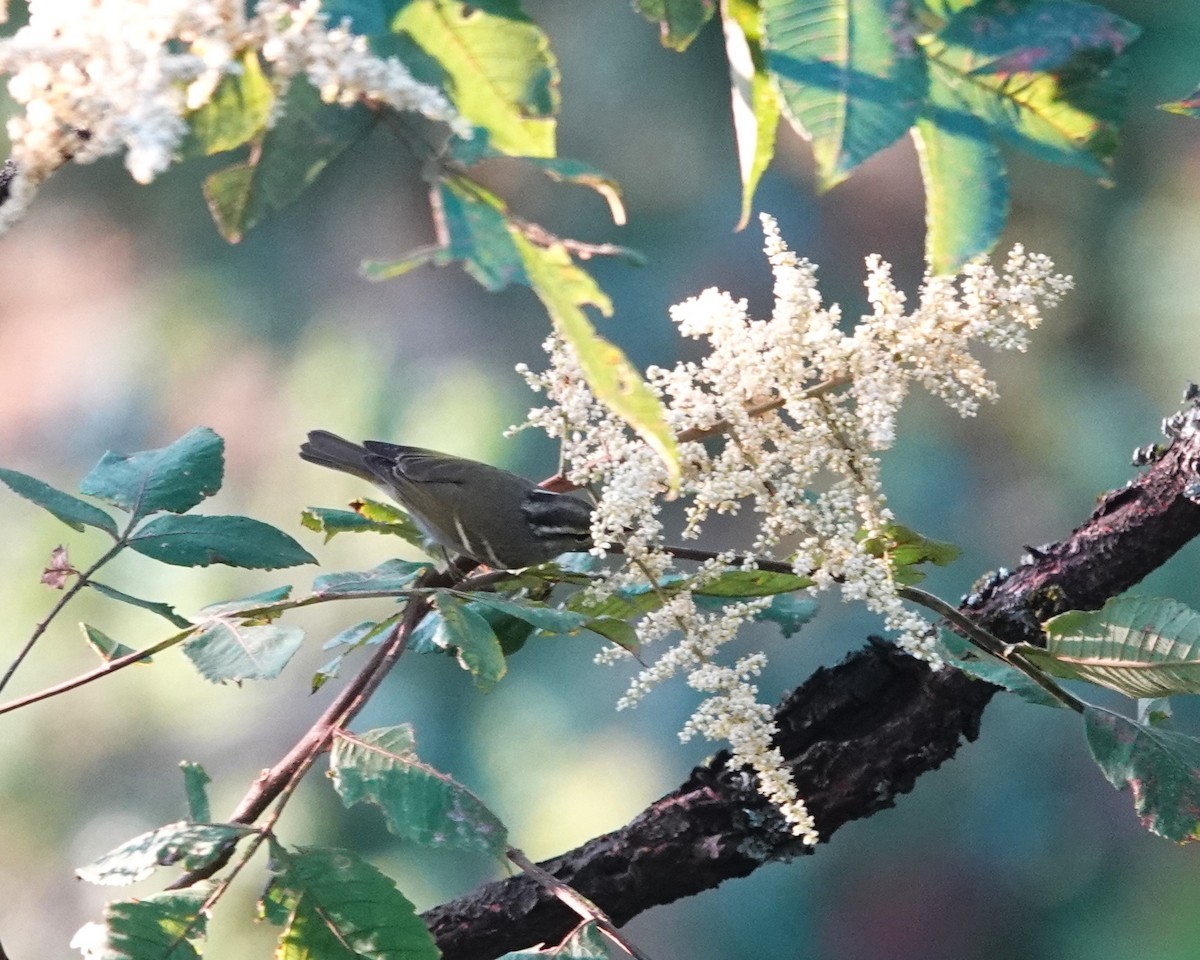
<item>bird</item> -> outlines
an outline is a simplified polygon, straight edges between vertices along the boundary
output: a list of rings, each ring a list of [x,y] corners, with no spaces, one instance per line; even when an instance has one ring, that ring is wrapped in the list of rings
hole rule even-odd
[[[371,440],[358,444],[324,430],[314,430],[300,448],[300,457],[306,461],[350,474],[376,485],[406,509],[423,535],[446,550],[497,569],[514,570],[546,562],[566,552],[587,550],[592,544],[591,532],[592,504],[579,497],[551,492],[512,472],[482,462],[421,448]]]

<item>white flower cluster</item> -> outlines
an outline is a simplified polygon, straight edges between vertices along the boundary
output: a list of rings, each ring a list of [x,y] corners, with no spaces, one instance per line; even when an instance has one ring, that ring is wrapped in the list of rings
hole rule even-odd
[[[765,248],[774,276],[775,307],[769,320],[752,320],[744,302],[711,288],[670,311],[683,336],[708,341],[703,359],[647,370],[647,380],[663,403],[669,425],[681,443],[686,521],[681,537],[696,538],[710,516],[753,509],[758,531],[743,567],[782,557],[817,590],[838,586],[844,599],[865,602],[911,653],[938,665],[932,626],[901,603],[889,562],[865,541],[883,535],[891,517],[880,484],[878,453],[893,444],[897,411],[913,383],[922,385],[966,417],[975,413],[981,400],[995,400],[995,386],[969,351],[973,344],[1022,351],[1043,307],[1054,306],[1071,285],[1046,257],[1014,249],[1000,272],[982,262],[970,264],[959,279],[928,277],[913,310],[893,283],[889,264],[869,257],[866,284],[872,309],[848,334],[842,330],[839,307],[822,305],[814,265],[786,249],[773,219],[764,215]],[[781,807],[797,834],[815,843],[816,833],[772,742],[775,731],[769,708],[758,703],[751,679],[763,668],[762,654],[743,657],[731,668],[715,663],[721,648],[764,603],[730,604],[715,612],[698,612],[691,593],[661,589],[678,564],[666,546],[660,508],[668,477],[656,455],[594,397],[569,346],[554,336],[546,344],[551,366],[543,373],[520,370],[534,390],[545,393],[551,404],[532,410],[528,422],[562,441],[569,479],[598,493],[592,533],[600,555],[619,542],[627,562],[591,590],[600,594],[649,582],[665,599],[638,627],[643,645],[677,631],[683,638],[637,676],[620,706],[631,706],[656,685],[681,670],[706,698],[683,732],[729,741],[736,759],[757,771],[762,791]],[[688,580],[694,588],[730,565],[729,556],[715,556]]]
[[[41,181],[69,160],[85,162],[126,150],[126,165],[134,179],[145,184],[169,167],[187,130],[186,116],[208,102],[224,77],[240,73],[245,51],[258,51],[280,93],[293,76],[306,75],[327,102],[350,103],[364,98],[450,123],[467,136],[471,130],[437,89],[416,81],[397,58],[380,59],[369,52],[366,40],[341,26],[328,26],[318,0],[260,0],[251,17],[243,0],[30,0],[28,24],[0,44],[0,72],[9,75],[9,92],[25,111],[7,122],[17,174],[0,214],[0,227],[16,222]]]

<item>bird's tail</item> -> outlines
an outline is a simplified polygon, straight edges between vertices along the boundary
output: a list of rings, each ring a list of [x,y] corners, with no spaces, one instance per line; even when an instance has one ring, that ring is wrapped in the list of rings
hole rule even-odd
[[[309,433],[307,441],[300,446],[300,457],[306,461],[351,474],[374,484],[378,479],[375,471],[371,469],[367,458],[372,456],[366,448],[326,431],[317,430]]]

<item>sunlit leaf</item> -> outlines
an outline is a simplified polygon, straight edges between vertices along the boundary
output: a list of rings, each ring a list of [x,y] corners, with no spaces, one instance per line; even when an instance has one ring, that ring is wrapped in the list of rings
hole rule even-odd
[[[777,128],[781,113],[779,97],[768,69],[762,45],[761,11],[757,0],[723,0],[723,24],[726,53],[730,71],[732,111],[742,185],[742,204],[737,229],[742,229],[749,223],[756,188],[774,156]]]
[[[271,869],[274,875],[260,903],[261,914],[270,922],[284,927],[274,956],[279,960],[435,960],[441,956],[428,930],[410,901],[396,889],[393,881],[349,850],[306,848],[291,852],[272,844]]]
[[[200,910],[212,890],[207,884],[199,884],[187,890],[161,893],[134,900],[111,902],[104,906],[104,923],[90,923],[81,928],[71,940],[71,947],[82,951],[85,957],[107,960],[199,960],[200,954],[193,943],[206,935],[207,915]]]
[[[202,868],[226,851],[229,845],[248,832],[248,828],[239,825],[199,823],[188,821],[179,821],[138,836],[116,848],[89,865],[78,869],[76,875],[87,882],[103,885],[126,885],[145,879],[158,867],[178,865],[187,871]]]
[[[659,25],[661,42],[664,47],[678,51],[685,50],[712,16],[715,9],[715,0],[633,0],[634,8],[648,20]]]
[[[504,825],[471,791],[418,759],[412,727],[403,725],[373,730],[361,735],[341,734],[334,741],[329,764],[335,787],[347,808],[363,800],[375,804],[384,814],[392,834],[428,846],[480,851],[501,859],[507,846],[507,834]]]
[[[235,149],[265,131],[275,100],[275,90],[263,72],[257,51],[248,48],[239,59],[240,71],[225,73],[208,102],[186,117],[191,132],[181,151],[186,155],[193,153],[208,155]]]

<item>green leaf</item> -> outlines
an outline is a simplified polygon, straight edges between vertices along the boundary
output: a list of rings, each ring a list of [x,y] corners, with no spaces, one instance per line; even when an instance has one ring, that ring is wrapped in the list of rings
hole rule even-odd
[[[458,111],[473,123],[487,130],[493,147],[513,156],[550,157],[555,155],[555,115],[559,105],[559,71],[545,33],[521,11],[519,0],[409,0],[400,4],[391,26],[394,33],[409,37],[444,70],[443,85]]]
[[[1159,109],[1167,112],[1195,118],[1200,117],[1200,88],[1186,98],[1181,100],[1160,104]]]
[[[252,569],[274,569],[318,562],[289,535],[268,524],[247,517],[198,515],[184,516],[165,515],[152,519],[140,527],[128,540],[130,547],[144,555],[169,564],[181,566],[207,566],[213,563]]]
[[[763,30],[767,64],[775,78],[788,119],[811,141],[822,187],[827,189],[838,183],[866,159],[895,142],[915,121],[928,84],[925,65],[918,49],[899,32],[890,0],[762,0]]]
[[[264,74],[256,50],[248,49],[240,57],[241,71],[224,75],[209,102],[187,116],[190,132],[182,151],[186,155],[209,155],[234,149],[262,133],[266,128],[275,100],[275,90]]]
[[[104,909],[104,924],[88,923],[77,932],[71,942],[71,948],[83,950],[85,957],[107,960],[199,960],[200,954],[192,944],[206,934],[207,915],[200,911],[212,889],[208,884],[200,884],[185,891],[161,893],[134,900],[108,903]]]
[[[396,889],[393,881],[349,850],[306,848],[291,854],[273,843],[271,869],[274,875],[260,905],[261,914],[271,922],[284,927],[274,956],[280,960],[439,960],[440,954],[430,933],[411,903]]]
[[[304,632],[299,627],[278,625],[248,625],[224,619],[215,619],[201,625],[183,645],[183,651],[205,678],[215,682],[272,679],[280,673],[303,642]]]
[[[673,433],[666,424],[662,404],[621,350],[597,334],[583,308],[587,305],[596,306],[605,317],[612,314],[611,302],[590,275],[577,266],[561,242],[545,247],[536,245],[514,231],[512,238],[524,262],[531,286],[547,310],[558,334],[568,344],[579,361],[585,378],[597,399],[623,420],[658,454],[666,469],[668,487],[677,491],[681,472],[678,449]]]
[[[623,950],[610,951],[608,939],[599,930],[597,924],[593,921],[579,926],[557,947],[542,946],[506,953],[496,960],[610,960],[625,955]]]
[[[111,516],[93,505],[55,488],[31,476],[10,469],[0,468],[0,480],[20,496],[45,509],[62,522],[80,532],[84,531],[85,525],[101,529],[116,538],[118,534],[116,524]]]
[[[180,629],[185,629],[192,626],[192,622],[176,613],[172,606],[165,603],[146,600],[130,595],[99,582],[89,581],[87,586],[106,597],[153,612]]]
[[[489,623],[480,613],[459,602],[447,591],[438,591],[436,603],[440,616],[431,641],[438,647],[449,650],[453,649],[460,666],[469,672],[479,689],[488,690],[505,675],[507,668],[502,648]]]
[[[1065,709],[1065,704],[1049,693],[1021,670],[983,653],[959,635],[944,629],[939,636],[941,651],[946,662],[974,677],[1001,687],[1031,703]]]
[[[545,604],[526,601],[507,600],[495,596],[474,593],[458,595],[468,602],[469,607],[483,607],[497,610],[524,621],[543,632],[567,634],[575,633],[586,627],[588,618],[584,615],[572,611],[548,608]]]
[[[335,787],[346,808],[365,800],[382,810],[390,831],[397,836],[426,846],[479,851],[502,859],[507,845],[507,832],[503,824],[474,794],[448,776],[421,762],[417,755],[413,730],[408,724],[353,735],[341,732],[334,740],[329,764]]]
[[[301,523],[305,528],[325,533],[325,543],[340,533],[372,532],[395,535],[416,546],[423,548],[425,544],[425,537],[412,521],[408,514],[398,508],[369,500],[357,500],[353,505],[357,508],[349,511],[337,509],[309,507],[302,512]]]
[[[223,601],[203,607],[200,611],[201,617],[213,617],[236,614],[244,615],[251,613],[259,615],[273,612],[272,607],[285,606],[291,594],[292,585],[283,585],[247,597]]]
[[[867,538],[861,530],[859,535],[865,551],[871,556],[884,559],[891,570],[893,579],[901,585],[912,585],[924,579],[924,573],[916,569],[918,565],[929,562],[939,566],[949,565],[958,555],[959,549],[952,544],[927,538],[913,530],[898,523],[888,523],[875,535]]]
[[[740,216],[736,229],[741,230],[748,224],[758,183],[773,159],[778,125],[781,114],[779,97],[768,69],[762,42],[761,11],[757,0],[725,0],[723,7],[723,23],[726,53],[731,79],[732,110],[742,184],[742,203]]]
[[[610,618],[627,621],[660,608],[665,600],[686,587],[686,578],[676,577],[659,582],[661,594],[647,585],[621,589],[609,594],[598,600],[590,597],[587,593],[582,591],[571,596],[565,604],[566,608],[595,618]]]
[[[730,598],[741,598],[758,597],[791,592],[812,587],[813,581],[809,578],[787,573],[756,570],[727,570],[716,577],[703,582],[692,591],[698,596]]]
[[[362,104],[349,107],[323,103],[317,90],[304,77],[293,77],[276,122],[265,132],[250,161],[236,164],[210,175],[205,181],[204,192],[215,223],[226,240],[235,244],[248,231],[268,216],[294,202],[337,156],[364,136],[374,124],[377,115]]]
[[[211,780],[202,766],[197,763],[186,761],[179,763],[183,774],[189,813],[189,820],[194,823],[207,823],[212,820],[211,809],[206,789]]]
[[[100,630],[85,623],[80,623],[85,639],[88,643],[106,663],[133,653],[134,649],[114,640]],[[142,663],[151,663],[151,658],[147,657]]]
[[[1047,4],[1001,0],[983,0],[959,11],[936,36],[919,37],[935,84],[947,86],[972,115],[985,121],[993,133],[1044,160],[1078,167],[1097,177],[1105,177],[1114,155],[1129,79],[1128,58],[1121,55],[1138,34],[1137,27],[1102,8],[1081,2],[1053,3],[1053,17],[1047,17]]]
[[[962,109],[948,109],[937,105],[946,92],[935,73],[930,106],[918,121],[914,133],[926,196],[926,260],[934,274],[947,275],[957,273],[968,260],[991,251],[998,240],[1009,212],[1009,190],[1003,159],[984,122]]]
[[[1184,734],[1138,723],[1097,707],[1088,707],[1084,714],[1086,735],[1092,755],[1111,784],[1119,789],[1131,789],[1137,814],[1143,825],[1152,832],[1179,843],[1189,842],[1200,836],[1200,741]]]
[[[208,427],[196,427],[167,447],[130,454],[119,454],[109,451],[83,479],[80,489],[82,493],[99,498],[131,513],[134,521],[161,510],[176,514],[184,513],[220,489],[223,476],[223,440]]]
[[[313,581],[313,593],[325,597],[335,597],[404,591],[409,589],[413,583],[421,574],[430,569],[430,564],[391,559],[368,571],[350,571],[336,572],[319,576]]]
[[[587,629],[636,655],[641,646],[635,628],[625,620],[606,616],[590,618],[586,624]]]
[[[686,49],[713,15],[715,8],[715,0],[634,0],[634,8],[649,21],[659,25],[661,42],[664,47],[680,52]]]
[[[1121,597],[1109,600],[1100,611],[1070,611],[1046,621],[1047,647],[1020,645],[1018,649],[1033,662],[1055,675],[1092,682],[1135,698],[1151,698],[1200,692],[1200,614],[1173,600],[1139,597]]]
[[[190,821],[179,821],[138,836],[116,848],[89,865],[76,870],[76,876],[88,882],[100,885],[125,885],[142,880],[151,875],[157,867],[179,865],[186,870],[201,869],[225,852],[229,846],[250,831],[242,825],[197,823]]]

